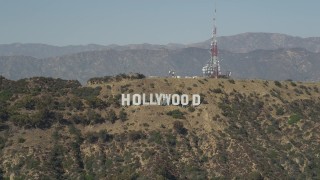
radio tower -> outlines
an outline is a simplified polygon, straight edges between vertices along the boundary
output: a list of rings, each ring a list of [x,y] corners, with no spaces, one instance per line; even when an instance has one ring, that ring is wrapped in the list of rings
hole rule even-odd
[[[218,56],[218,52],[217,35],[216,16],[217,10],[216,12],[216,8],[215,7],[213,22],[213,31],[211,45],[211,57],[208,63],[204,66],[202,70],[205,77],[218,78],[221,74],[219,61]]]

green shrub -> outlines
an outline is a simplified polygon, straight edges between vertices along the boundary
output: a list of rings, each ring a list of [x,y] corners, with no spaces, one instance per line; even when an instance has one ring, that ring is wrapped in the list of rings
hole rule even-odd
[[[282,86],[282,84],[278,81],[274,81],[274,83],[276,86],[281,88]]]
[[[276,113],[276,115],[280,116],[278,115],[284,115],[284,109],[282,107],[278,107],[280,108],[277,108]]]
[[[4,148],[5,147],[6,139],[5,138],[0,136],[0,150]]]
[[[149,136],[149,142],[154,142],[158,144],[162,144],[162,136],[160,132],[158,131],[153,131],[149,134],[150,138]]]
[[[78,97],[84,99],[92,98],[93,97],[97,97],[99,95],[102,88],[100,87],[93,88],[89,87],[84,87],[82,88],[78,88],[73,90],[72,93],[74,94]]]
[[[23,138],[19,138],[18,141],[18,143],[24,143],[26,140]]]
[[[300,121],[302,117],[300,116],[302,115],[296,114],[292,115],[289,117],[288,123],[291,125],[292,125]]]
[[[78,110],[83,110],[84,105],[81,100],[82,99],[77,98],[73,98],[70,100],[70,104],[72,108],[74,108]]]
[[[28,115],[20,114],[15,114],[11,116],[10,115],[9,121],[13,123],[13,124],[17,126],[22,127],[26,125],[31,121],[29,116]]]
[[[291,86],[295,87],[296,86],[298,85],[294,82],[290,82]]]
[[[191,106],[188,108],[189,113],[190,112],[194,112],[195,110],[195,108]]]
[[[219,88],[215,88],[217,89],[213,89],[212,92],[218,94],[220,94],[224,92]]]
[[[175,146],[177,141],[176,136],[172,134],[168,134],[166,137],[166,138],[168,145],[173,146]]]
[[[86,117],[87,115],[87,122],[89,122],[91,124],[100,124],[105,122],[105,119],[101,117],[101,115],[92,110],[90,110],[88,111]],[[89,125],[85,123],[84,123],[84,125]]]
[[[0,123],[0,132],[3,131],[9,130],[10,129],[9,125]]]
[[[227,80],[232,84],[235,84],[235,81],[232,79]]]
[[[145,138],[145,134],[141,131],[133,131],[129,133],[129,139],[134,142],[135,141]]]
[[[113,137],[114,136],[110,134],[105,130],[100,130],[98,134],[99,138],[102,142],[108,142],[112,141]]]
[[[97,108],[101,110],[107,107],[108,107],[107,103],[99,98],[95,97],[88,97],[87,99],[87,103],[89,107],[93,109],[97,109]]]
[[[127,120],[127,113],[122,109],[119,114],[119,119],[124,122],[125,121]]]
[[[6,101],[10,99],[13,95],[13,93],[8,90],[4,91],[0,91],[0,101]]]
[[[51,134],[53,135],[51,135],[54,141],[58,141],[60,137],[58,130],[56,130]]]
[[[183,135],[187,134],[187,129],[185,128],[184,127],[183,123],[179,121],[174,121],[173,123],[173,127],[176,132]]]
[[[97,134],[95,133],[90,132],[90,134],[89,132],[86,136],[86,140],[90,143],[92,144],[97,142],[98,140],[99,139]]]
[[[167,112],[167,115],[171,116],[176,119],[185,119],[184,114],[184,113],[177,109],[172,111]]]
[[[76,124],[81,124],[79,123],[84,124],[85,124],[86,120],[87,119],[83,116],[78,115],[74,114],[75,115],[72,115],[70,119],[72,120],[70,121],[72,121]]]
[[[1,108],[0,111],[0,122],[3,122],[8,120],[9,116],[9,114],[7,110],[3,108]]]
[[[116,119],[117,121],[117,116],[114,110],[113,111],[112,109],[108,111],[106,118],[106,120],[111,122],[112,124],[115,123]]]

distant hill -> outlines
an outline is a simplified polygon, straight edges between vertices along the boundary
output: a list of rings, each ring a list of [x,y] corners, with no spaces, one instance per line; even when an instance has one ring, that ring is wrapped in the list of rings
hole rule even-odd
[[[283,34],[273,33],[244,33],[240,34],[231,36],[223,36],[218,38],[219,44],[219,48],[225,50],[232,52],[239,53],[245,53],[250,52],[256,50],[275,50],[277,49],[302,48],[312,52],[316,52],[316,53],[320,52],[320,38],[316,37],[304,38],[291,36]],[[196,43],[188,46],[192,47],[196,47],[208,49],[210,46],[210,40],[199,43]]]
[[[103,46],[99,45],[70,46],[60,47],[41,44],[20,44],[0,45],[0,73],[6,77],[12,79],[18,79],[27,77],[40,76],[52,77],[68,79],[76,79],[84,83],[92,77],[134,72],[142,73],[148,76],[167,76],[169,70],[175,70],[178,75],[186,76],[202,75],[201,70],[210,57],[209,50],[210,44],[210,40],[199,43],[186,45],[176,44],[161,45],[143,44],[134,44],[122,46],[116,45]],[[303,38],[290,36],[282,34],[268,33],[245,33],[237,35],[224,37],[219,37],[219,46],[222,68],[222,72],[231,71],[234,78],[254,78],[274,80],[278,80],[291,79],[301,81],[320,81],[320,74],[318,70],[320,58],[320,38]]]
[[[66,46],[62,47],[43,44],[27,44],[16,43],[12,44],[4,44],[0,45],[0,56],[31,56],[37,58],[45,58],[59,56],[76,53],[87,51],[102,50],[107,48],[108,47],[99,45],[95,45],[73,46]]]
[[[192,44],[178,44],[172,43],[165,45],[142,44],[118,45],[113,44],[111,45],[98,45],[94,44],[86,45],[61,46],[56,46],[41,44],[23,44],[19,43],[9,44],[4,44],[0,45],[0,56],[31,56],[37,58],[45,58],[54,57],[73,54],[76,53],[88,51],[109,50],[111,49],[120,51],[125,50],[135,50],[139,49],[156,50],[166,49],[171,50],[175,50],[190,47],[194,47],[206,49],[210,48],[210,40]],[[283,34],[271,33],[245,33],[236,35],[219,37],[219,49],[237,53],[245,53],[260,49],[267,50],[274,50],[280,48],[288,49],[289,48],[303,48],[313,52],[320,52],[320,37],[308,38],[303,38],[291,36]]]
[[[201,70],[204,65],[210,58],[210,54],[208,50],[199,48],[181,48],[183,49],[169,50],[167,49],[153,50],[140,49],[119,51],[115,50],[91,51],[56,57],[41,59],[23,56],[4,56],[0,57],[0,72],[6,77],[12,79],[17,79],[35,76],[42,76],[69,79],[76,79],[84,83],[90,78],[98,76],[114,75],[116,74],[134,72],[142,73],[148,76],[167,76],[169,70],[175,70],[178,75],[187,76],[201,75]],[[233,78],[250,79],[259,79],[280,80],[291,79],[299,81],[320,81],[320,72],[317,67],[320,67],[320,54],[311,52],[303,49],[278,49],[276,50],[257,50],[247,53],[234,53],[221,50],[220,53],[222,69],[223,72],[232,71]]]

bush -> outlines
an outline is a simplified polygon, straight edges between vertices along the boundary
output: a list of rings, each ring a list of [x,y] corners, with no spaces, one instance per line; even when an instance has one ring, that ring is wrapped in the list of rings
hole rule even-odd
[[[78,97],[83,99],[87,99],[91,98],[96,97],[100,94],[101,88],[101,87],[92,88],[90,87],[85,87],[81,88],[75,89],[71,92],[74,94]]]
[[[293,82],[290,82],[291,86],[295,87],[296,85],[297,87],[297,84]]]
[[[160,132],[158,131],[153,131],[150,133],[149,142],[154,142],[158,144],[162,144],[162,136]]]
[[[284,115],[284,109],[282,107],[278,107],[280,108],[277,108],[276,113],[276,115],[280,116],[278,115]]]
[[[13,93],[7,90],[3,91],[0,91],[0,101],[6,101],[10,99],[13,95]]]
[[[288,121],[289,124],[292,125],[300,121],[301,119],[301,115],[297,114],[293,114],[295,115],[291,115]]]
[[[220,94],[224,92],[219,88],[215,88],[217,89],[213,89],[212,92],[218,94]]]
[[[195,108],[191,106],[188,108],[189,113],[190,112],[194,112],[195,110]]]
[[[142,131],[133,131],[129,133],[129,138],[131,141],[135,141],[145,138],[145,136]]]
[[[184,127],[183,123],[179,121],[174,121],[173,126],[173,127],[177,133],[184,135],[187,134],[187,129],[185,128]]]
[[[8,125],[0,123],[0,132],[3,131],[9,130],[10,128]]]
[[[78,115],[72,115],[70,119],[72,120],[70,121],[72,121],[76,124],[81,124],[79,123],[84,124],[85,124],[86,120],[85,117]]]
[[[35,110],[36,102],[35,100],[30,97],[26,97],[28,98],[24,99],[24,108],[27,110]]]
[[[116,119],[117,121],[117,116],[114,110],[113,111],[112,109],[108,111],[107,115],[106,120],[111,122],[112,124],[115,123]]]
[[[0,136],[0,150],[4,148],[5,147],[6,139],[5,138]]]
[[[79,110],[83,110],[84,105],[80,99],[78,98],[72,98],[70,101],[70,103],[71,107],[76,109]]]
[[[177,109],[172,111],[167,112],[167,115],[171,116],[176,119],[187,119],[184,117],[184,113]]]
[[[87,103],[89,107],[93,109],[97,109],[97,108],[101,110],[107,107],[108,107],[107,103],[96,97],[88,97],[87,99]]]
[[[2,108],[0,110],[0,122],[3,122],[8,120],[9,116],[9,114],[6,109]]]
[[[122,109],[119,114],[119,119],[124,122],[125,121],[127,120],[127,113]]]
[[[114,136],[110,134],[105,130],[100,130],[98,134],[99,138],[102,142],[108,142],[112,141],[113,137]]]
[[[278,81],[274,81],[274,83],[276,86],[281,88],[282,86],[282,84]]]
[[[24,143],[26,140],[23,138],[19,138],[18,141],[18,143]]]
[[[94,111],[90,110],[87,112],[87,119],[90,124],[97,124],[104,123],[105,121],[105,119],[101,117],[102,116]]]
[[[96,143],[98,141],[98,137],[97,134],[91,132],[87,134],[86,137],[87,141],[92,144],[92,143]]]
[[[53,123],[56,119],[56,114],[53,112],[47,109],[44,109],[40,110],[34,115],[30,118],[31,120],[29,125],[31,126],[31,127],[44,129],[45,128],[50,128]]]
[[[168,134],[166,137],[166,138],[168,145],[173,146],[175,146],[177,141],[176,136],[172,134]]]
[[[17,126],[22,127],[26,125],[31,121],[29,116],[28,115],[20,114],[15,114],[11,116],[10,115],[9,121],[13,123],[13,124]]]
[[[227,80],[232,84],[235,84],[235,81],[232,79]]]

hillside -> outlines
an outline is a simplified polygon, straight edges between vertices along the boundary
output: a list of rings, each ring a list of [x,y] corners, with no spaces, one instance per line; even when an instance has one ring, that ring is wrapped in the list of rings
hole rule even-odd
[[[303,83],[288,81],[241,80],[205,79],[183,79],[163,78],[129,79],[124,76],[118,76],[102,84],[94,84],[83,87],[76,81],[47,78],[34,78],[15,81],[3,79],[0,94],[0,150],[0,177],[12,177],[23,179],[210,179],[218,178],[225,179],[237,178],[244,179],[316,179],[320,177],[319,151],[320,83]],[[201,94],[202,104],[196,107],[164,106],[139,106],[121,107],[119,103],[121,93],[168,93]]]

